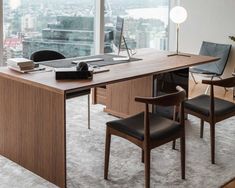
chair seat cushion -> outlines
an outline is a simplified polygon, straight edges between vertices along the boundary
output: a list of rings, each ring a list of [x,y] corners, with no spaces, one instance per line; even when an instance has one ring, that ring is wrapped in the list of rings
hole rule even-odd
[[[208,116],[210,115],[210,96],[208,95],[201,95],[194,98],[187,100],[184,105],[185,109],[187,109],[203,115]],[[231,102],[221,99],[215,97],[214,99],[215,107],[215,115],[218,116],[228,114],[235,111],[235,104]]]
[[[142,113],[135,115],[125,119],[123,119],[107,122],[107,126],[133,137],[142,141],[144,140],[144,114],[142,111]],[[173,134],[175,134],[181,131],[181,127],[179,123],[176,122],[166,118],[162,117],[159,115],[150,113],[150,139],[153,140],[163,139],[168,137]]]

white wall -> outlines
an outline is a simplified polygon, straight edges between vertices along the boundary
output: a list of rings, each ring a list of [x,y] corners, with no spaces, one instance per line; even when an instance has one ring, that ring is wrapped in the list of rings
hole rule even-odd
[[[180,33],[180,51],[194,53],[198,53],[203,40],[212,42],[229,44],[233,44],[233,50],[232,48],[230,59],[228,63],[227,68],[225,72],[225,76],[230,76],[235,67],[235,42],[231,41],[227,36],[235,35],[235,0],[181,0],[180,3],[181,6],[185,7],[188,13],[188,17],[185,23],[181,24]],[[171,40],[170,45],[170,49],[175,49],[174,41]],[[170,35],[174,35],[174,31],[172,28]],[[175,37],[170,37],[173,39]]]

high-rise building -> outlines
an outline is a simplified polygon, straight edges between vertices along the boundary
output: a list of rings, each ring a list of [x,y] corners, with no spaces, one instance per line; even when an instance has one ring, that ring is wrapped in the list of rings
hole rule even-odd
[[[25,14],[27,15],[22,16],[21,21],[21,32],[25,33],[27,32],[31,32],[35,31],[36,25],[35,26],[36,18],[29,14]]]
[[[57,16],[57,23],[53,24],[48,24],[48,28],[42,30],[42,38],[35,37],[37,38],[31,37],[25,38],[23,41],[23,57],[29,58],[32,53],[39,50],[48,49],[57,51],[61,53],[66,57],[86,56],[94,54],[94,17],[69,16]],[[110,52],[112,48],[111,47],[111,40],[106,37],[105,47],[106,51]],[[108,32],[110,31],[105,31]]]

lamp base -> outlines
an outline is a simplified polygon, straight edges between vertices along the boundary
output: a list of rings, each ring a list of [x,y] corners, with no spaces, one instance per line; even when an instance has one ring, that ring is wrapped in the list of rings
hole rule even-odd
[[[166,55],[169,57],[174,56],[178,56],[191,57],[190,55],[179,53],[174,53],[176,54],[172,54]]]

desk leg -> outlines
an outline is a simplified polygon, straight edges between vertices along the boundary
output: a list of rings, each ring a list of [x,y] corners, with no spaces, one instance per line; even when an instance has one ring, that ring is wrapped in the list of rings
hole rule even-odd
[[[45,179],[62,188],[66,187],[66,141],[65,137],[66,133],[65,126],[65,100],[64,93],[57,92],[38,86],[31,85],[8,79],[4,77],[0,77],[0,154],[24,167]]]

